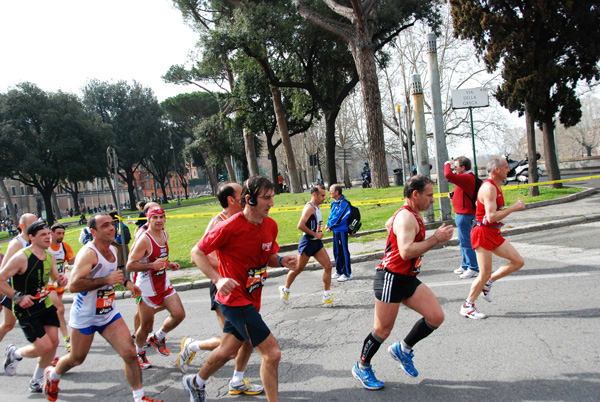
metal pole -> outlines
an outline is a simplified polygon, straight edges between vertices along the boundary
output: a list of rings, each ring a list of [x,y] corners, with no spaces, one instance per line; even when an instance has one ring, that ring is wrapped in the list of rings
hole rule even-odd
[[[431,33],[427,35],[427,62],[430,75],[430,84],[432,104],[432,112],[434,120],[434,142],[436,154],[436,165],[437,175],[438,193],[449,193],[449,184],[443,173],[445,161],[449,160],[443,124],[443,114],[442,107],[440,78],[437,54],[436,42],[436,38],[435,34]],[[452,220],[452,211],[448,197],[439,197],[439,202],[441,213],[441,221]]]
[[[411,126],[408,111],[408,104],[404,108],[405,124],[407,136],[408,154],[408,169],[407,176],[408,178],[412,176],[412,167],[414,163],[413,161],[412,148],[412,139]]]
[[[115,149],[112,147],[107,147],[107,154],[110,167],[111,161],[114,166],[114,182],[115,192],[117,204],[117,215],[121,218],[121,214],[120,197],[118,185],[118,162]],[[126,267],[127,263],[127,259],[126,246],[124,236],[122,232],[121,240],[121,244],[123,256],[124,266]],[[123,270],[126,277],[130,277],[125,267]],[[120,230],[122,223],[122,219],[118,221],[119,226],[117,226]]]
[[[430,177],[429,161],[427,145],[426,130],[424,111],[424,100],[420,75],[414,74],[412,77],[412,90],[413,106],[415,114],[415,128],[417,151],[417,173]],[[424,214],[424,221],[427,223],[431,223],[435,220],[433,208],[432,204]]]
[[[471,107],[469,107],[470,116],[471,128],[472,143],[473,151],[473,155],[474,173],[477,178],[478,176],[478,171],[476,153],[475,140],[474,133],[473,114],[472,110],[474,109]]]
[[[397,105],[397,110],[399,121],[399,134],[401,145],[401,164],[403,183],[404,185],[405,171],[406,173],[405,166],[404,145],[402,130],[402,119],[400,109],[400,105]]]

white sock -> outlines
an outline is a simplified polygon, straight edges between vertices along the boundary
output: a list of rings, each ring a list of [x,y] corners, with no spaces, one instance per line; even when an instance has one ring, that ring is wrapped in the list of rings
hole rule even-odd
[[[471,307],[475,304],[473,303],[468,300],[465,301],[465,306],[467,307]]]
[[[23,357],[21,352],[21,348],[18,348],[14,353],[14,358],[18,360],[22,360]]]
[[[45,368],[43,368],[38,365],[36,365],[36,369],[35,370],[32,378],[37,381],[38,380],[41,378],[43,378]]]
[[[324,293],[324,297],[327,298],[331,296],[331,290],[325,290]]]
[[[243,380],[245,371],[235,371],[234,369],[234,373],[231,382],[234,384],[240,384]]]
[[[283,287],[282,291],[286,293],[289,293],[290,289],[284,286]]]
[[[192,352],[196,353],[200,352],[200,343],[199,341],[196,341],[191,343],[190,344],[188,347],[188,350]]]
[[[138,354],[144,353],[144,349],[142,346],[141,348],[136,345],[136,350]]]
[[[193,382],[193,383],[197,388],[201,389],[205,386],[206,380],[203,380],[197,373],[196,375]]]
[[[57,374],[55,369],[53,369],[49,371],[48,377],[52,380],[57,381],[61,379],[61,375]]]
[[[132,391],[134,402],[141,402],[144,395],[144,391],[142,387],[141,389],[135,390]]]
[[[487,286],[491,286],[492,285],[494,281],[490,278],[486,283]]]
[[[162,327],[161,330],[158,331],[154,333],[154,336],[157,340],[162,341],[165,337],[167,333],[162,330]]]
[[[404,341],[401,341],[400,343],[402,351],[405,353],[410,353],[412,350],[412,348],[410,348],[406,345]]]

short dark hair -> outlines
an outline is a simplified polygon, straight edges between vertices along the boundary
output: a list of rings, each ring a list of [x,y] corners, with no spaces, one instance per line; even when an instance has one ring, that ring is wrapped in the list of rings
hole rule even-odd
[[[88,222],[88,227],[91,229],[97,230],[96,223],[97,218],[103,216],[108,216],[112,218],[110,219],[114,219],[112,216],[107,213],[103,212],[98,212],[89,217]]]
[[[468,158],[464,156],[461,156],[457,158],[456,159],[457,162],[458,160],[459,166],[464,167],[467,171],[471,170],[471,162]]]
[[[312,195],[313,194],[318,194],[319,191],[325,189],[320,185],[316,185],[312,187],[310,191]]]
[[[51,228],[51,231],[54,232],[58,229],[62,229],[65,230],[65,226],[59,223],[55,223]]]
[[[342,194],[342,186],[341,186],[338,184],[334,184],[333,186],[332,184],[333,191],[338,192],[341,196]]]
[[[245,206],[246,201],[245,198],[248,193],[253,199],[257,199],[262,189],[266,192],[266,191],[274,189],[274,184],[266,177],[256,175],[249,178],[245,181],[243,186],[241,195],[242,201],[242,206]]]
[[[137,202],[137,207],[143,209],[145,207],[146,203],[146,201],[142,200]]]
[[[39,220],[34,222],[28,226],[27,231],[28,236],[35,236],[41,230],[48,228],[48,225],[46,221],[39,221]]]
[[[234,188],[231,184],[233,184],[233,182],[227,182],[222,185],[218,190],[217,194],[217,198],[222,207],[223,208],[227,208],[229,204],[228,203],[228,198],[229,196],[234,197],[235,193],[235,189]]]
[[[416,175],[411,177],[406,183],[404,190],[404,198],[410,198],[415,190],[419,192],[419,193],[423,193],[425,187],[429,184],[433,184],[433,182],[430,178],[426,176],[421,174]]]

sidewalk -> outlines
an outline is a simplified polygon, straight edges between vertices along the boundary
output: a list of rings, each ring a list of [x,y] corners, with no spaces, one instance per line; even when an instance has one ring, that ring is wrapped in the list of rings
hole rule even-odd
[[[506,225],[502,230],[503,235],[507,236],[544,230],[596,221],[600,221],[600,191],[596,189],[590,189],[582,192],[558,199],[527,204],[526,209],[509,215],[505,221]],[[353,242],[351,237],[349,247],[352,263],[368,261],[374,261],[374,263],[382,258],[386,240],[377,240],[364,243]],[[178,283],[173,285],[178,291],[182,291],[209,287],[209,279],[201,279],[202,273],[197,269],[190,268],[168,273],[170,278],[189,276],[191,272],[196,272],[198,279],[191,282]],[[297,254],[297,244],[281,245],[280,255]],[[268,273],[269,279],[287,274],[288,268],[269,268]],[[427,237],[431,236],[441,222],[427,224]],[[333,263],[333,250],[331,246],[331,238],[327,238],[325,243],[326,249]],[[434,248],[459,245],[456,234],[450,241]],[[317,262],[307,264],[305,270],[316,270],[322,268]],[[129,292],[117,292],[116,299],[129,297]],[[71,303],[71,295],[65,294],[63,302]],[[361,235],[384,231],[385,229],[361,233]]]

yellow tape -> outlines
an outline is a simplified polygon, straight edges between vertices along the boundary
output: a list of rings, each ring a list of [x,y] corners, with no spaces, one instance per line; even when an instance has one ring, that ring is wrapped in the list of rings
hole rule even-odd
[[[565,179],[534,183],[528,183],[501,187],[504,189],[511,189],[524,188],[536,186],[541,186],[559,183],[579,181],[600,178],[600,175],[596,175],[570,179]],[[397,197],[399,198],[378,199],[374,200],[352,201],[352,205],[361,206],[367,205],[388,204],[404,202],[405,198],[403,197]],[[170,219],[201,218],[214,216],[219,212],[206,212],[204,213],[185,214],[173,215],[169,215],[166,217]],[[271,208],[270,213],[302,211],[305,206],[297,206],[293,207],[277,207]],[[447,192],[434,194],[435,198],[449,197]],[[324,205],[320,208],[325,209],[330,208],[330,205]],[[142,219],[144,218],[129,218],[132,220]],[[120,216],[119,219],[124,220]]]

